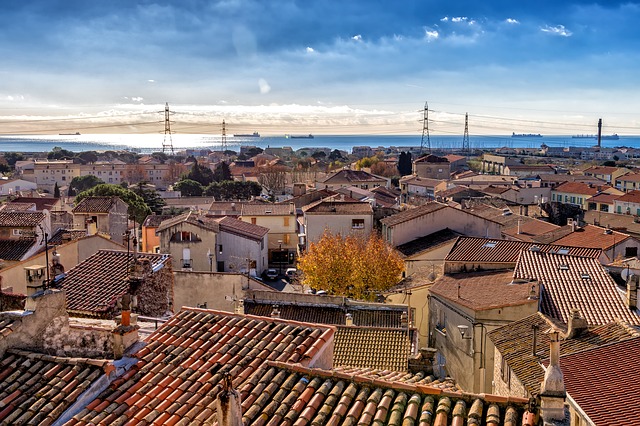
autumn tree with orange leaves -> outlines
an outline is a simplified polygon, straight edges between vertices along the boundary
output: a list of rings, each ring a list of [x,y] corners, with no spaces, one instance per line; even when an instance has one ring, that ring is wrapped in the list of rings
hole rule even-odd
[[[374,300],[377,293],[387,290],[399,282],[404,268],[404,264],[398,253],[394,250],[377,235],[373,234],[368,238],[352,235],[344,236],[326,231],[318,242],[310,244],[309,250],[298,259],[298,269],[302,272],[303,284],[308,285],[312,288],[326,290],[329,294],[340,295],[362,300]]]

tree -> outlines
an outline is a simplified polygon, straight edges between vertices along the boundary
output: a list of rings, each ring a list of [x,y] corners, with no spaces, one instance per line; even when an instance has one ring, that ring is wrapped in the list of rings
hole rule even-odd
[[[77,154],[76,154],[75,158],[79,159],[82,164],[93,163],[97,161],[98,160],[98,156],[96,152],[94,151],[84,151]]]
[[[253,147],[246,149],[245,153],[248,158],[253,157],[257,155],[262,153],[264,151],[262,148],[256,147]]]
[[[132,188],[133,191],[143,199],[146,205],[150,208],[153,213],[160,215],[166,203],[160,196],[153,186],[149,185],[145,182],[141,181]]]
[[[90,189],[82,192],[77,195],[75,200],[76,204],[84,198],[94,196],[116,196],[123,200],[128,206],[129,219],[141,224],[148,215],[151,214],[151,210],[140,196],[128,189],[122,188],[121,186],[112,184],[100,184]]]
[[[22,153],[12,152],[7,152],[3,154],[3,155],[9,166],[14,167],[17,161],[21,161],[24,160],[24,156]]]
[[[318,161],[324,160],[326,157],[326,153],[323,151],[315,151],[311,156]]]
[[[73,178],[69,184],[68,195],[72,196],[88,190],[100,184],[105,184],[102,180],[93,175],[86,175],[84,176],[78,176]]]
[[[226,162],[222,161],[221,163],[217,164],[213,173],[213,181],[217,182],[221,182],[225,181],[232,180],[231,172],[229,166]]]
[[[60,147],[54,147],[47,155],[47,159],[53,159],[57,160],[62,159],[70,159],[74,158],[75,154],[71,151],[64,149]]]
[[[263,186],[274,192],[283,192],[286,184],[287,170],[286,166],[278,165],[269,165],[271,166],[266,166],[260,169],[260,173],[258,177],[259,183]]]
[[[189,172],[185,175],[185,179],[194,181],[198,182],[201,186],[205,187],[215,180],[213,172],[208,167],[202,166],[197,162],[199,161],[194,161],[193,165]]]
[[[54,187],[54,189],[53,194],[54,198],[60,198],[60,190],[57,182],[56,180]]]
[[[240,182],[242,181],[230,181],[216,182],[211,183],[204,191],[204,195],[214,197],[216,201],[229,200],[247,200],[259,195],[262,191],[261,185],[252,181]]]
[[[412,172],[412,160],[410,152],[401,152],[398,159],[398,165],[397,167],[400,174],[402,176],[410,175]]]
[[[298,268],[303,272],[303,283],[313,288],[326,290],[328,293],[366,300],[374,300],[377,293],[388,289],[399,282],[405,265],[398,254],[376,234],[372,234],[368,239],[358,236],[349,235],[345,237],[326,231],[318,242],[310,244],[309,250],[298,259]]]
[[[334,149],[329,155],[328,159],[332,161],[338,160],[342,160],[343,158],[342,154],[338,149]]]
[[[174,186],[174,190],[180,191],[182,196],[203,196],[203,186],[197,181],[190,179],[184,179],[177,182]]]

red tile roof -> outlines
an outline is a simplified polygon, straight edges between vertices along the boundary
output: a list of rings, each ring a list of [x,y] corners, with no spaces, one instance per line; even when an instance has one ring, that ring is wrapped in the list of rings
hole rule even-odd
[[[565,332],[564,328],[541,313],[537,313],[491,331],[488,334],[496,349],[507,362],[511,370],[522,383],[530,394],[536,394],[540,392],[540,385],[544,376],[544,371],[541,365],[542,361],[549,358],[550,338],[546,331],[553,329]],[[562,341],[560,347],[561,356],[606,345],[639,336],[638,331],[620,322],[616,321],[608,324],[591,328],[577,337]],[[537,326],[536,339],[536,355],[533,354],[533,326]],[[594,400],[599,402],[603,394],[599,394]],[[564,366],[562,361],[560,366],[564,372]],[[582,364],[586,365],[603,365],[601,364]],[[568,379],[565,371],[565,381]],[[593,371],[590,367],[586,371]]]
[[[50,211],[52,210],[53,206],[60,202],[60,199],[51,197],[18,197],[9,202],[9,204],[16,203],[27,203],[31,204],[32,203],[36,204],[36,210],[41,211],[46,209]]]
[[[7,425],[29,424],[34,425],[50,425],[66,410],[75,402],[82,393],[88,389],[93,382],[105,373],[103,369],[110,363],[105,360],[94,360],[58,357],[17,350],[9,349],[0,362],[0,424]]]
[[[67,310],[72,313],[91,316],[101,316],[108,315],[114,308],[119,298],[127,292],[130,284],[126,280],[128,273],[127,265],[133,262],[133,254],[125,251],[107,250],[100,250],[93,255],[66,272],[55,284],[65,290],[67,302]],[[143,257],[149,259],[154,270],[170,263],[170,256],[166,254],[158,254],[144,253],[138,255],[139,259]]]
[[[640,190],[634,190],[628,192],[624,195],[618,196],[616,198],[619,202],[640,203]]]
[[[269,228],[245,222],[235,218],[229,217],[225,217],[218,219],[216,219],[219,224],[220,231],[235,234],[259,241],[263,239],[269,233]]]
[[[48,242],[49,244],[56,245],[62,244],[67,241],[76,240],[83,238],[87,236],[87,230],[76,230],[58,229],[53,235],[49,237]]]
[[[0,211],[0,227],[34,227],[43,222],[45,217],[43,212],[7,211]]]
[[[336,182],[386,182],[386,179],[373,175],[364,171],[345,169],[343,169],[327,177],[327,178],[322,182],[326,184]]]
[[[0,316],[0,341],[7,336],[12,333],[19,323],[16,319],[10,317],[4,316]],[[6,307],[3,308],[6,309]]]
[[[587,199],[586,202],[598,203],[613,204],[614,204],[614,200],[618,199],[622,196],[611,194],[601,193]],[[640,197],[638,199],[640,203]],[[639,190],[639,194],[640,196],[640,191]]]
[[[462,273],[451,275],[444,275],[437,280],[429,290],[432,295],[439,296],[458,304],[477,311],[493,309],[498,307],[531,304],[537,304],[537,299],[531,299],[531,283],[519,283],[513,284],[513,271],[508,271]]]
[[[332,338],[334,328],[276,319],[235,315],[224,312],[187,308],[175,315],[147,339],[149,344],[133,355],[139,360],[126,374],[116,380],[90,404],[66,424],[86,425],[91,424],[150,424],[154,422],[159,425],[180,423],[198,425],[215,420],[214,402],[221,389],[223,375],[230,374],[234,387],[240,391],[245,417],[256,400],[270,402],[266,396],[280,387],[288,375],[266,365],[267,360],[291,363],[309,363]],[[293,385],[300,380],[288,380],[286,386]]]
[[[625,182],[623,181],[632,182],[640,182],[640,173],[636,173],[630,172],[616,178],[616,181],[618,181]]]
[[[73,208],[72,212],[77,213],[109,213],[110,211],[120,198],[116,197],[107,197],[97,196],[95,197],[88,197],[84,198]]]
[[[585,413],[595,425],[640,425],[637,406],[628,400],[629,395],[640,395],[640,370],[636,367],[640,361],[640,337],[560,357],[560,366],[563,372],[567,393]],[[601,368],[585,368],[585,366],[597,366]]]
[[[12,211],[35,211],[36,209],[36,204],[34,203],[18,203],[12,202],[10,203],[4,204],[0,206],[0,210],[9,212]]]
[[[542,252],[557,252],[580,256],[590,257],[597,259],[600,255],[601,249],[558,245],[538,244],[521,241],[490,239],[464,236],[459,238],[445,258],[445,262],[470,262],[479,264],[486,263],[503,263],[515,266],[522,250],[539,250]]]
[[[537,280],[542,288],[541,292],[540,309],[541,313],[567,324],[573,308],[579,309],[584,319],[591,325],[600,325],[610,323],[617,318],[632,324],[640,324],[640,316],[628,308],[622,298],[613,279],[597,259],[540,252],[522,251],[513,275],[515,279]]]
[[[551,242],[555,245],[564,245],[589,248],[598,248],[603,250],[607,250],[629,239],[630,235],[615,231],[607,232],[606,228],[601,227],[594,225],[587,224],[578,229]]]
[[[580,194],[584,195],[593,196],[607,188],[612,188],[608,185],[597,186],[579,182],[563,182],[553,189],[553,191],[565,193]]]
[[[586,174],[588,173],[593,174],[607,175],[610,175],[614,173],[620,169],[618,167],[598,166],[593,166],[586,169],[582,172]]]
[[[287,204],[283,204],[263,203],[257,204],[242,204],[242,209],[241,216],[270,216],[291,215],[295,214],[295,210],[291,205]]]
[[[519,226],[517,225],[513,227],[503,229],[502,233],[511,237],[522,241],[533,242],[534,237],[546,233],[551,232],[560,228],[559,226],[551,223],[535,219],[529,218],[521,221]]]

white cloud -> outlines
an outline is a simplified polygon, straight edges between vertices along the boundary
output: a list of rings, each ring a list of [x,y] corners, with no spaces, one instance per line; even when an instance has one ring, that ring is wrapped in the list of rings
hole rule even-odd
[[[449,19],[449,17],[447,16],[444,17],[439,20],[442,22],[447,22]]]
[[[271,91],[271,87],[270,86],[266,80],[262,78],[260,78],[258,82],[261,95],[262,94],[266,94],[270,92]]]
[[[316,51],[311,47],[306,47],[306,52],[309,53],[313,53]]]
[[[512,18],[508,18],[504,21],[509,24],[517,24],[521,23],[516,19]]]
[[[425,30],[425,36],[429,42],[430,41],[431,41],[439,38],[439,34],[437,30]]]
[[[459,22],[467,21],[469,19],[466,17],[454,17],[450,19],[452,20],[450,21],[458,23]]]
[[[540,29],[542,30],[540,31],[555,35],[566,37],[570,37],[572,34],[572,32],[568,30],[563,26],[565,25],[549,26],[548,25]]]
[[[357,41],[362,41],[362,36],[359,34],[354,36],[353,35],[352,40]]]
[[[150,79],[146,81],[150,83],[155,83],[155,80],[151,79]]]
[[[135,102],[141,102],[143,101],[143,97],[132,97],[131,100]]]

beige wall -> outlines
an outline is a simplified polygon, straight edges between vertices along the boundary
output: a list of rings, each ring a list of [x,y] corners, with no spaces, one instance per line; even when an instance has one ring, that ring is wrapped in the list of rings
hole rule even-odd
[[[430,288],[432,283],[410,288],[410,295],[405,292],[390,293],[386,296],[386,300],[392,304],[407,304],[414,314],[412,319],[414,326],[418,331],[418,348],[428,347],[429,317],[429,306],[427,302]]]
[[[240,217],[243,222],[253,223],[252,219],[255,219],[255,224],[269,229],[268,236],[268,247],[270,250],[279,249],[279,241],[282,241],[282,248],[296,251],[298,242],[296,224],[296,215],[293,213],[289,215],[265,216],[266,215],[252,216],[249,215]]]
[[[61,160],[53,161],[36,161],[34,164],[34,174],[35,182],[38,186],[38,188],[44,189],[52,192],[57,181],[59,187],[68,185],[74,177],[80,176],[80,164],[73,164],[73,160]]]
[[[174,272],[183,269],[183,250],[188,248],[190,250],[191,268],[194,271],[205,271],[216,270],[216,264],[217,260],[213,258],[213,263],[211,266],[207,253],[208,249],[213,254],[217,253],[216,248],[216,232],[193,225],[187,222],[183,222],[164,230],[160,234],[161,253],[169,253],[172,257],[172,265]],[[191,232],[199,237],[201,241],[184,241],[174,242],[170,241],[172,235],[181,232]]]
[[[60,261],[67,271],[94,254],[101,249],[109,249],[122,250],[126,248],[104,237],[97,235],[86,237],[57,246],[55,250],[60,254]],[[40,265],[45,265],[45,253],[43,252],[26,260],[4,269],[0,270],[0,280],[2,288],[13,287],[13,292],[16,293],[26,294],[26,278],[24,268],[29,266]],[[51,263],[53,249],[49,249],[49,262]]]
[[[334,234],[339,233],[343,235],[360,235],[368,238],[373,228],[373,214],[365,215],[333,214],[322,215],[318,214],[305,214],[304,219],[307,242],[307,248],[310,243],[319,241],[325,230],[328,229]],[[352,219],[364,219],[364,228],[356,229],[352,229]]]
[[[219,273],[174,271],[174,311],[178,312],[183,306],[193,307],[202,306],[205,302],[207,309],[212,309],[233,312],[235,307],[234,299],[239,300],[243,299],[247,289],[273,291],[264,284],[252,279],[248,279],[246,275],[233,273]]]
[[[405,276],[409,277],[410,276],[417,273],[424,274],[433,274],[432,278],[435,280],[437,277],[441,275],[444,267],[444,260],[455,243],[455,239],[433,249],[404,259],[405,267]]]
[[[503,378],[502,371],[502,354],[498,351],[494,351],[494,361],[493,382],[494,384],[492,392],[494,394],[504,396],[512,396],[525,398],[529,398],[530,396],[522,383],[516,376],[514,372],[512,371]]]

